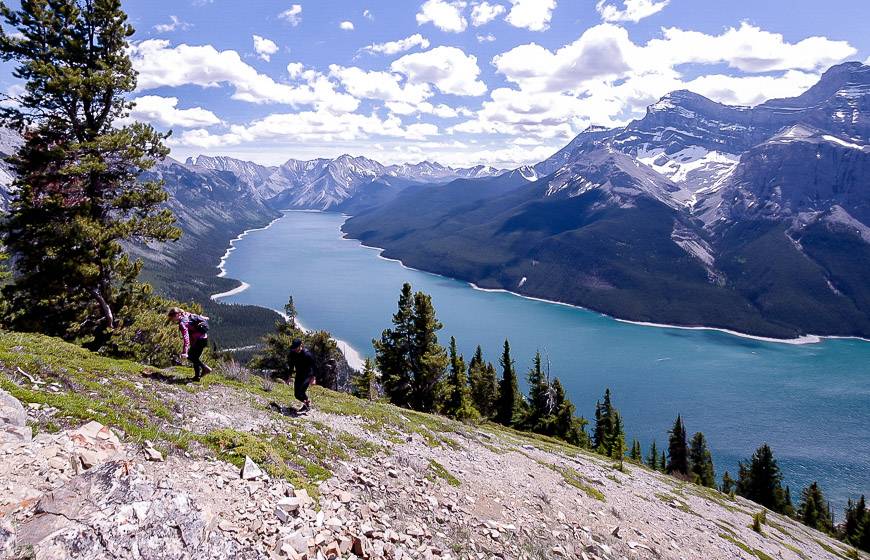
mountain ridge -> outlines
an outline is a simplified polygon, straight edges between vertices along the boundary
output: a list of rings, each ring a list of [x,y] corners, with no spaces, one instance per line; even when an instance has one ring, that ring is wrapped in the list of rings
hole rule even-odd
[[[489,288],[499,288],[594,309],[617,317],[644,322],[713,327],[778,338],[818,335],[870,336],[870,296],[860,280],[870,274],[870,249],[867,240],[870,167],[870,68],[858,62],[831,68],[803,96],[750,107],[730,107],[689,92],[672,92],[651,106],[644,117],[616,129],[588,128],[549,158],[531,168],[533,181],[503,196],[498,193],[478,201],[472,210],[457,189],[455,203],[428,207],[423,197],[414,214],[406,213],[418,192],[407,190],[387,204],[352,217],[343,227],[346,235],[385,249],[385,254],[414,267],[455,277]]]

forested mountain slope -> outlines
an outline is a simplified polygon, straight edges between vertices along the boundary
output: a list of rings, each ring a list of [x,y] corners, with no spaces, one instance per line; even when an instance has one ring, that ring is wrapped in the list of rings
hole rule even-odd
[[[755,107],[728,107],[689,92],[674,92],[649,108],[645,117],[617,130],[589,129],[545,161],[523,174],[532,181],[511,189],[497,189],[495,180],[483,181],[476,189],[451,188],[454,195],[433,201],[430,194],[408,188],[390,202],[350,219],[344,232],[415,267],[453,276],[490,288],[504,288],[528,295],[577,304],[630,320],[726,328],[759,335],[787,338],[808,334],[870,337],[870,294],[866,286],[870,264],[870,66],[848,62],[827,71],[818,84],[797,98],[771,101]]]

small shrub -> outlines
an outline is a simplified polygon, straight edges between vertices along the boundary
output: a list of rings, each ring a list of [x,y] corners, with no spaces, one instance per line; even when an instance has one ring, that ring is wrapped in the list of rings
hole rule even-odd
[[[250,378],[251,373],[247,368],[241,365],[236,361],[231,359],[227,361],[219,362],[216,367],[216,372],[225,378],[243,383],[247,383]]]
[[[767,524],[766,515],[766,510],[763,510],[753,515],[752,529],[758,533],[762,535],[762,525]]]
[[[274,388],[275,383],[272,379],[268,373],[263,377],[261,387],[264,392],[272,392]]]

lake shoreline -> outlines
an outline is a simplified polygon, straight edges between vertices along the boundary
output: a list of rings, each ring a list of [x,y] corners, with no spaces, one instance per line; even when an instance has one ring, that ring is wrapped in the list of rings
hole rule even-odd
[[[558,305],[590,312],[623,323],[647,327],[666,329],[718,332],[740,338],[779,344],[798,345],[818,344],[828,340],[855,340],[870,343],[870,339],[852,336],[822,335],[810,334],[788,339],[784,338],[766,337],[718,327],[699,325],[679,325],[653,322],[637,321],[617,317],[589,308],[574,304],[526,295],[502,288],[483,288],[471,282],[430,271],[409,266],[400,259],[384,256],[385,248],[369,245],[358,239],[349,236],[341,229],[342,239],[359,242],[361,247],[378,251],[378,258],[385,260],[399,263],[403,268],[465,283],[475,290],[484,292],[509,294],[523,299]]]
[[[217,265],[219,272],[216,277],[222,278],[226,277],[227,272],[225,267],[227,260],[236,248],[235,243],[246,237],[249,233],[267,230],[284,217],[290,212],[321,212],[312,210],[298,210],[289,209],[281,211],[282,215],[274,219],[265,226],[247,229],[242,232],[229,242],[229,246]],[[354,348],[347,342],[333,337],[349,366],[356,371],[362,371],[365,363],[361,352]],[[227,291],[210,295],[209,300],[216,302],[222,299],[236,295],[245,291],[252,286],[248,283],[234,278],[240,285]],[[297,317],[296,324],[304,333],[309,333],[314,331],[305,327]],[[268,309],[282,316],[287,321],[287,316],[283,311],[263,306],[255,306]]]

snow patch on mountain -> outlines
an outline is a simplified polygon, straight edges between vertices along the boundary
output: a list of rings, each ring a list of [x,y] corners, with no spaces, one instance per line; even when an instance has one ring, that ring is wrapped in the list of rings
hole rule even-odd
[[[733,171],[739,161],[738,155],[706,149],[699,146],[689,146],[671,154],[667,153],[665,148],[658,147],[652,148],[647,144],[638,151],[637,160],[677,185],[679,189],[671,193],[672,198],[685,206],[692,207],[698,200],[697,196],[700,191],[709,190],[721,185],[721,179]]]

